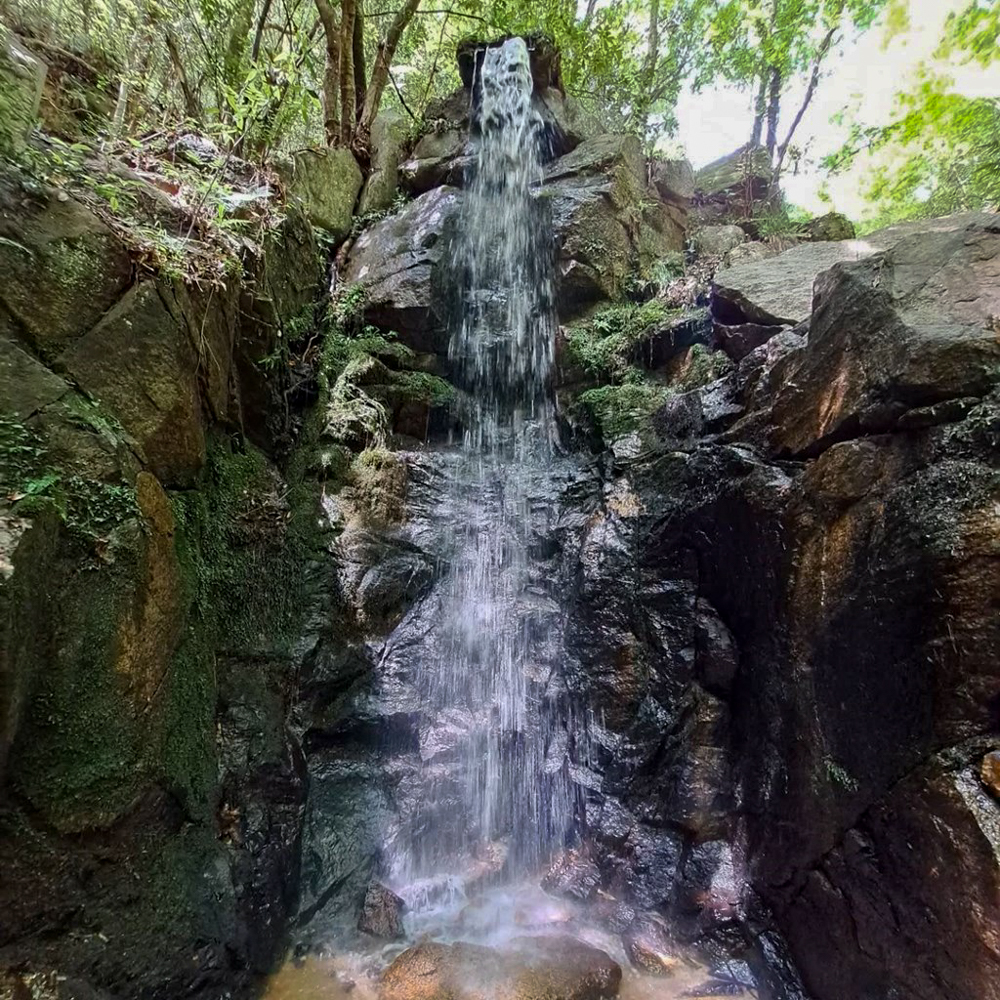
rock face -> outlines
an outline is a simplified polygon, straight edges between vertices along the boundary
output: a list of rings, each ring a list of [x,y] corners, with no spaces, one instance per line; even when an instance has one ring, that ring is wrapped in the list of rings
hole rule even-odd
[[[363,181],[361,170],[350,150],[342,148],[319,150],[301,150],[293,155],[291,169],[286,180],[291,196],[298,200],[311,224],[326,231],[336,240],[342,239],[350,232],[351,222]]]
[[[43,62],[29,51],[7,28],[0,24],[0,99],[3,103],[3,120],[0,124],[0,147],[10,151],[20,148],[37,122],[47,70]]]
[[[568,318],[602,298],[613,298],[621,292],[629,273],[683,248],[685,214],[681,209],[660,200],[656,192],[646,211],[642,205],[647,189],[645,164],[636,137],[608,134],[586,141],[547,167],[544,193],[549,200],[557,248],[558,296],[561,317]]]
[[[164,997],[196,990],[237,991],[273,965],[294,907],[306,769],[289,721],[296,664],[288,651],[306,589],[305,570],[290,570],[290,550],[301,543],[297,517],[314,526],[315,491],[301,481],[296,502],[275,463],[246,440],[230,447],[241,427],[278,457],[278,437],[261,412],[289,389],[291,374],[278,370],[270,384],[257,362],[274,351],[282,330],[311,305],[322,279],[312,230],[293,206],[281,227],[267,235],[265,260],[247,255],[244,278],[213,290],[186,287],[163,274],[134,279],[128,246],[79,201],[34,185],[10,169],[0,181],[0,240],[0,790],[3,796],[0,849],[0,964],[68,983],[66,996]],[[264,598],[258,586],[261,571],[275,584]]]
[[[698,170],[694,178],[694,216],[700,222],[708,224],[745,217],[752,213],[753,206],[765,200],[770,192],[772,174],[767,150],[762,147],[743,147]]]
[[[609,1000],[617,995],[621,979],[621,969],[606,953],[569,937],[522,938],[509,950],[501,951],[466,943],[447,945],[432,943],[422,944],[403,953],[383,974],[379,990],[380,1000],[555,1000]]]
[[[460,193],[454,188],[438,187],[416,199],[401,212],[384,220],[361,235],[353,246],[343,280],[363,287],[365,296],[365,319],[381,328],[397,331],[408,345],[421,352],[443,352],[446,348],[443,330],[445,303],[435,298],[437,266],[446,252],[449,229],[457,215]]]

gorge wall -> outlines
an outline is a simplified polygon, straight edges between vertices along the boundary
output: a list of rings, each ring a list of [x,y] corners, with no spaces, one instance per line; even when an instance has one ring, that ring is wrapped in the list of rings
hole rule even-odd
[[[1000,394],[1000,220],[987,214],[908,224],[860,239],[807,241],[787,249],[745,238],[724,164],[696,180],[683,163],[645,159],[635,138],[605,133],[561,93],[551,62],[535,57],[535,93],[548,123],[548,162],[540,195],[551,214],[560,324],[556,355],[561,447],[536,498],[552,515],[530,547],[528,625],[543,637],[532,689],[570,721],[548,741],[550,763],[574,788],[573,840],[544,879],[551,891],[589,900],[626,944],[661,934],[664,916],[677,939],[719,959],[763,995],[821,1000],[989,1000],[1000,995]],[[440,610],[440,587],[453,547],[446,486],[455,421],[447,390],[447,278],[467,159],[469,95],[462,91],[427,115],[433,125],[408,148],[399,128],[384,120],[360,203],[382,215],[398,179],[413,199],[341,243],[331,323],[321,330],[327,279],[312,230],[296,207],[227,281],[208,290],[139,266],[133,249],[82,201],[12,173],[0,189],[0,329],[4,506],[0,528],[0,781],[0,962],[9,990],[26,981],[62,997],[215,996],[252,989],[291,941],[301,951],[353,938],[368,884],[387,877],[387,845],[429,821],[416,774],[432,765],[447,790],[463,718],[428,715],[414,696],[414,666]],[[497,874],[500,853],[464,859],[467,885]],[[677,264],[692,234],[695,260]]]

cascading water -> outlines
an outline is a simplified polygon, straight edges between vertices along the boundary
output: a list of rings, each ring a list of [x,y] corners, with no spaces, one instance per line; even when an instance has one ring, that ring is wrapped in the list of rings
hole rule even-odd
[[[538,194],[542,176],[540,153],[542,120],[533,107],[528,49],[521,38],[484,50],[480,76],[475,165],[464,200],[453,250],[454,310],[449,355],[461,399],[458,415],[463,431],[459,460],[452,465],[449,508],[456,534],[438,625],[439,656],[419,679],[426,717],[448,721],[458,767],[439,781],[430,765],[422,779],[423,795],[455,799],[444,820],[419,824],[396,871],[409,883],[455,871],[461,860],[506,851],[508,879],[536,869],[570,826],[572,805],[564,759],[551,751],[560,725],[536,678],[538,646],[548,639],[531,613],[539,591],[531,566],[532,539],[545,536],[552,506],[542,501],[555,450],[556,426],[550,381],[556,324],[552,290],[551,228]]]

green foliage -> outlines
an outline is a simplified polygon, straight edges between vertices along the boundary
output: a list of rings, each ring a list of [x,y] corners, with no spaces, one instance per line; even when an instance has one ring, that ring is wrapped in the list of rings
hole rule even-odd
[[[762,239],[792,235],[800,232],[804,224],[810,221],[811,215],[804,210],[793,205],[782,205],[778,207],[772,207],[754,216],[754,223]]]
[[[40,438],[21,421],[6,415],[0,415],[0,494],[12,504],[14,513],[25,517],[46,510],[56,513],[71,532],[88,543],[107,536],[117,525],[138,515],[134,489],[120,484],[103,483],[57,467],[53,462]]]
[[[630,374],[625,382],[614,385],[605,385],[586,390],[578,398],[578,402],[592,418],[600,430],[605,441],[610,441],[642,426],[667,400],[673,392],[670,388],[644,380],[636,372]]]
[[[1000,204],[1000,99],[993,97],[970,98],[952,91],[952,79],[925,66],[914,89],[897,95],[895,114],[887,125],[869,126],[855,122],[843,147],[825,159],[822,165],[833,174],[844,172],[873,154],[880,161],[869,169],[863,192],[872,209],[862,227],[867,230],[905,219],[936,216],[963,210],[973,210]],[[1000,5],[993,0],[984,4],[975,2],[949,17],[937,57],[976,63],[984,66],[1000,57],[997,40]]]
[[[615,381],[625,381],[633,371],[636,351],[670,312],[661,300],[653,299],[641,305],[629,302],[604,306],[587,320],[571,328],[568,335],[568,344],[571,356],[594,377]]]
[[[321,355],[319,377],[325,416],[323,435],[337,444],[385,447],[391,428],[391,404],[405,400],[444,407],[453,399],[454,389],[447,381],[433,374],[411,368],[416,357],[411,349],[397,341],[393,331],[383,332],[363,322],[364,292],[358,285],[343,289],[330,306]]]

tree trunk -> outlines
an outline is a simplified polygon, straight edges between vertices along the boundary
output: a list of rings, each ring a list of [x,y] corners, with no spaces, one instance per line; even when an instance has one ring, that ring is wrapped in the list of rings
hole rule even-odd
[[[328,0],[314,0],[324,32],[326,55],[321,97],[324,121],[324,128],[327,144],[332,145],[340,139],[339,117],[340,95],[339,85],[340,77],[340,29],[334,9]]]
[[[251,54],[250,58],[252,63],[256,63],[259,57],[263,39],[263,34],[272,4],[272,0],[265,0],[258,20],[251,50]]]
[[[202,118],[202,109],[196,92],[191,84],[181,55],[176,37],[172,29],[168,27],[165,31],[165,42],[171,62],[177,74],[183,96],[186,116],[195,121],[200,122]]]
[[[775,152],[777,145],[777,132],[780,107],[780,100],[782,84],[782,74],[778,68],[771,67],[768,89],[769,93],[767,111],[767,131],[766,146],[770,162],[774,162]]]
[[[340,119],[341,131],[340,138],[342,145],[350,145],[353,140],[356,122],[356,98],[354,68],[354,30],[357,8],[357,0],[342,0],[341,7],[340,70],[340,96],[341,100]]]
[[[419,7],[420,0],[405,0],[402,7],[396,12],[384,39],[380,41],[367,88],[363,108],[359,120],[357,143],[363,153],[367,149],[371,128],[380,106],[382,96],[389,78],[390,69],[397,46],[404,31]]]
[[[359,115],[364,104],[367,78],[365,60],[363,33],[364,29],[364,18],[363,11],[359,8],[356,13],[353,34],[353,59],[356,115]]]
[[[751,148],[759,147],[762,137],[764,120],[766,112],[766,102],[765,104],[767,81],[767,74],[762,69],[759,86],[754,101],[754,112],[753,125],[750,143]]]
[[[821,64],[831,46],[836,33],[836,28],[831,28],[823,39],[815,57],[803,101],[794,118],[785,139],[778,148],[776,158],[774,162],[774,181],[776,186],[787,150],[800,122],[812,99],[818,83]]]

